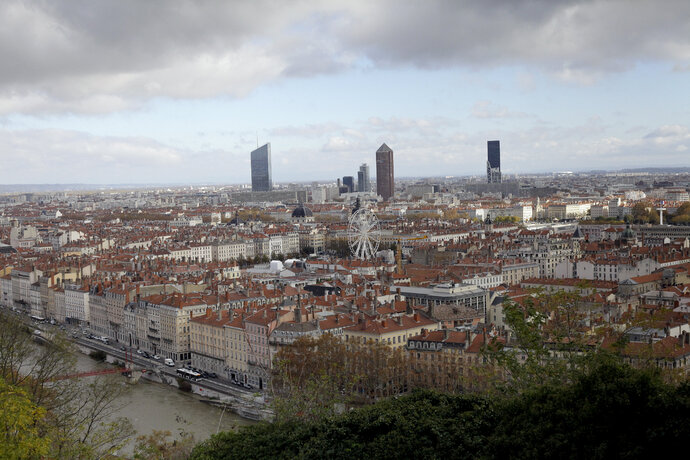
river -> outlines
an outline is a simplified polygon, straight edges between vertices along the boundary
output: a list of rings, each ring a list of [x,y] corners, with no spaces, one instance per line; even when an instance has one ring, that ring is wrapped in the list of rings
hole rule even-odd
[[[140,378],[138,384],[128,385],[129,390],[119,402],[123,405],[112,417],[118,417],[123,416],[129,418],[137,433],[120,454],[131,456],[137,436],[151,434],[153,430],[164,431],[169,431],[178,439],[181,432],[193,433],[196,442],[204,440],[219,431],[229,431],[241,426],[257,423],[251,420],[245,419],[231,412],[201,402],[201,398],[192,394],[182,392],[175,388]],[[77,353],[77,368],[81,371],[85,371],[101,369],[107,365],[93,361],[89,356]]]

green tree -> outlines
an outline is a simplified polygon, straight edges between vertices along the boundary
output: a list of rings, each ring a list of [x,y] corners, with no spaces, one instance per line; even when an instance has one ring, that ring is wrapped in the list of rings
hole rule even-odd
[[[9,459],[42,458],[49,453],[52,440],[45,435],[45,409],[35,404],[24,389],[9,384],[1,377],[0,380],[0,458]]]
[[[112,415],[119,407],[120,396],[129,389],[116,378],[99,378],[89,383],[76,379],[66,379],[62,377],[77,373],[74,366],[75,358],[71,343],[58,333],[42,345],[37,345],[25,324],[17,316],[0,313],[0,377],[8,384],[23,389],[32,403],[44,409],[46,422],[42,427],[41,433],[51,440],[50,447],[51,456],[55,458],[88,458],[99,457],[116,453],[134,432],[129,419],[123,418],[112,419]]]
[[[547,294],[540,291],[531,296],[524,297],[520,303],[508,300],[504,302],[505,321],[512,331],[513,339],[508,347],[497,346],[487,348],[484,352],[489,361],[503,369],[507,375],[503,390],[520,392],[527,388],[549,383],[562,383],[569,382],[586,367],[591,355],[597,350],[590,344],[590,338],[584,336],[577,331],[579,325],[586,315],[586,309],[579,292],[566,293],[562,291]]]

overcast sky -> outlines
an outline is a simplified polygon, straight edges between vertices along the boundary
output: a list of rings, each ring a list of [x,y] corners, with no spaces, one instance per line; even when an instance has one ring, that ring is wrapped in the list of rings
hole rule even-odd
[[[0,1],[0,183],[241,183],[250,181],[249,152],[259,143],[271,142],[274,181],[333,179],[355,173],[364,161],[375,171],[375,151],[384,141],[394,150],[396,177],[485,174],[486,140],[500,139],[504,174],[653,166],[690,166],[690,0],[639,1],[393,0],[262,1],[74,0]]]

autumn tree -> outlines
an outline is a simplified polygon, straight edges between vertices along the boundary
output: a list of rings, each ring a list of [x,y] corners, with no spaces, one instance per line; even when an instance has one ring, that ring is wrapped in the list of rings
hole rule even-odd
[[[40,426],[40,435],[50,439],[50,455],[55,458],[92,458],[115,453],[135,431],[126,417],[113,419],[112,415],[119,407],[120,396],[128,389],[120,381],[102,378],[86,381],[61,378],[75,373],[75,355],[70,342],[58,332],[49,340],[36,343],[30,329],[18,317],[0,312],[0,378],[9,385],[21,389],[32,403],[46,412],[42,417],[46,422]]]
[[[7,459],[41,458],[46,456],[49,452],[51,444],[51,438],[45,436],[45,409],[35,404],[23,388],[9,384],[4,379],[0,377],[0,458]]]
[[[273,403],[277,420],[288,420],[296,417],[303,419],[318,419],[335,413],[337,409],[349,405],[367,403],[380,398],[399,394],[407,390],[407,373],[408,369],[406,351],[402,348],[394,349],[385,345],[371,342],[343,341],[329,334],[325,334],[317,338],[300,338],[290,345],[285,346],[276,354],[272,384]]]

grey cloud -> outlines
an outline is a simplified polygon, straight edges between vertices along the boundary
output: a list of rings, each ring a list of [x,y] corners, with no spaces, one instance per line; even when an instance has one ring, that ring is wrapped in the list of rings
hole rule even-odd
[[[378,62],[392,64],[412,62],[421,67],[434,67],[454,65],[496,66],[519,64],[532,64],[551,72],[562,74],[564,78],[586,79],[587,75],[605,71],[620,71],[630,67],[642,59],[684,61],[690,60],[690,3],[683,0],[671,0],[663,3],[640,1],[490,1],[479,2],[463,1],[411,2],[391,2],[372,2],[361,10],[367,13],[354,18],[343,32],[350,43],[366,50],[368,56]]]
[[[285,77],[301,77],[338,72],[368,62],[376,66],[414,66],[426,68],[464,66],[477,68],[516,65],[533,68],[567,81],[590,83],[604,72],[625,70],[644,60],[667,61],[680,71],[687,70],[690,59],[690,3],[685,0],[652,1],[532,1],[384,0],[375,2],[327,1],[274,2],[257,0],[252,2],[137,0],[11,1],[0,3],[0,113],[79,112],[107,112],[136,107],[152,97],[201,98],[222,95],[242,97],[261,85]]]

